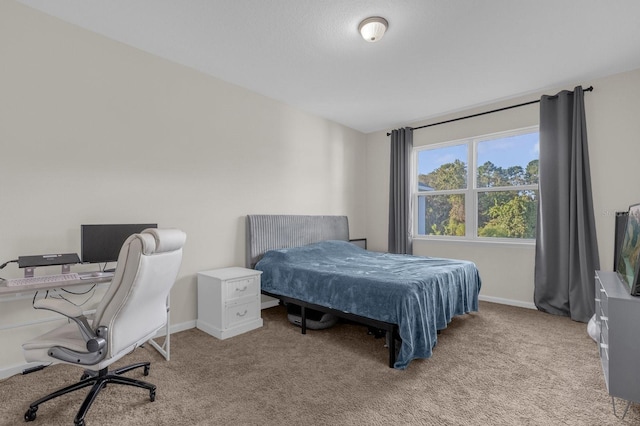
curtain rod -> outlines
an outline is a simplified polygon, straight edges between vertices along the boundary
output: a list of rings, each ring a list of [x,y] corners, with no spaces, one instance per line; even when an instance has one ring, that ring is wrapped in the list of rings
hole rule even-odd
[[[536,100],[518,104],[496,109],[479,113],[452,119],[430,124],[417,127],[411,128],[411,130],[415,130],[430,127],[448,123],[475,117],[489,114],[502,111],[524,106],[539,103],[540,99]],[[593,91],[593,86],[590,86],[582,91],[589,92]],[[391,133],[387,133],[387,137],[391,135]]]

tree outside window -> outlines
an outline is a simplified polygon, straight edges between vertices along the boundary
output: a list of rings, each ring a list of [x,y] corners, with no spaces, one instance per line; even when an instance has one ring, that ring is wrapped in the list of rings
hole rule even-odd
[[[538,148],[539,132],[535,127],[432,146],[415,148],[417,179],[414,195],[416,220],[416,236],[430,236],[459,237],[475,239],[489,238],[494,239],[534,239],[535,235],[538,195]]]

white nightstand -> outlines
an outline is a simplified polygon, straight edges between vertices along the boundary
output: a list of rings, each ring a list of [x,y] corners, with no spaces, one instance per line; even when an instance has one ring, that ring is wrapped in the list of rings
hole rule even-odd
[[[260,314],[261,307],[260,278],[261,271],[238,267],[232,267],[200,272],[198,274],[198,313],[196,327],[220,339],[225,339],[261,327],[263,323]]]

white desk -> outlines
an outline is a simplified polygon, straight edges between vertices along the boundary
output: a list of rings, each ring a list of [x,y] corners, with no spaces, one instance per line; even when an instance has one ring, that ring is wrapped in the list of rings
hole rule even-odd
[[[49,290],[57,288],[68,287],[82,285],[87,285],[103,283],[111,281],[112,277],[98,277],[90,279],[73,280],[57,282],[52,282],[44,284],[18,285],[19,286],[7,286],[6,281],[0,281],[0,296],[27,293],[38,291]]]
[[[8,296],[17,294],[32,293],[38,291],[42,291],[60,288],[65,288],[83,285],[88,285],[104,283],[111,281],[112,277],[96,277],[89,279],[72,280],[61,282],[52,282],[44,284],[40,284],[13,286],[7,286],[6,282],[0,280],[0,296]],[[165,325],[165,338],[162,345],[158,344],[153,338],[148,341],[167,361],[170,357],[170,335],[169,331],[170,319],[170,298],[167,296],[167,321]]]

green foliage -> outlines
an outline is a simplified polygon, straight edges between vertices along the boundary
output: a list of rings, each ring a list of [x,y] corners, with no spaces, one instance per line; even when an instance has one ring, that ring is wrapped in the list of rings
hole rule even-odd
[[[502,225],[488,224],[482,228],[479,232],[479,236],[484,237],[491,237],[502,238],[509,234],[509,230]]]
[[[477,179],[479,188],[484,188],[510,186],[514,186],[530,184],[536,184],[538,181],[538,160],[533,160],[527,165],[526,170],[519,166],[512,166],[506,169],[501,167],[497,167],[489,161],[478,167],[478,174]]]
[[[533,184],[537,184],[538,183],[539,171],[539,160],[535,159],[528,163],[526,170],[526,175],[527,183]]]
[[[467,173],[466,164],[457,159],[452,163],[444,164],[432,172],[426,175],[419,175],[419,181],[429,186],[435,190],[443,190],[462,189],[466,188],[466,181]]]
[[[445,227],[446,231],[446,235],[459,236],[465,236],[466,228],[465,229],[465,224],[463,221],[462,223],[457,221],[453,219],[450,219],[449,224]]]
[[[489,215],[491,218],[483,227],[479,227],[478,234],[484,237],[521,238],[534,238],[535,234],[535,213],[536,203],[531,195],[525,194],[512,193],[513,197],[506,202],[499,204],[494,196],[494,204],[489,210]]]
[[[491,191],[478,193],[478,235],[484,237],[509,238],[535,238],[537,203],[536,192],[519,190],[515,188],[513,190]],[[465,236],[465,200],[463,194],[438,195],[426,196],[426,204],[425,219],[427,234],[436,235]],[[478,167],[477,184],[479,188],[488,188],[516,186],[538,183],[539,160],[533,160],[524,169],[520,166],[513,166],[506,168],[498,167],[489,161]],[[428,174],[419,175],[419,181],[436,190],[453,190],[466,189],[467,168],[465,163],[459,160],[445,164]]]
[[[428,235],[455,235],[464,236],[464,224],[465,220],[464,197],[462,194],[453,194],[449,195],[436,195],[426,197],[425,221]]]

